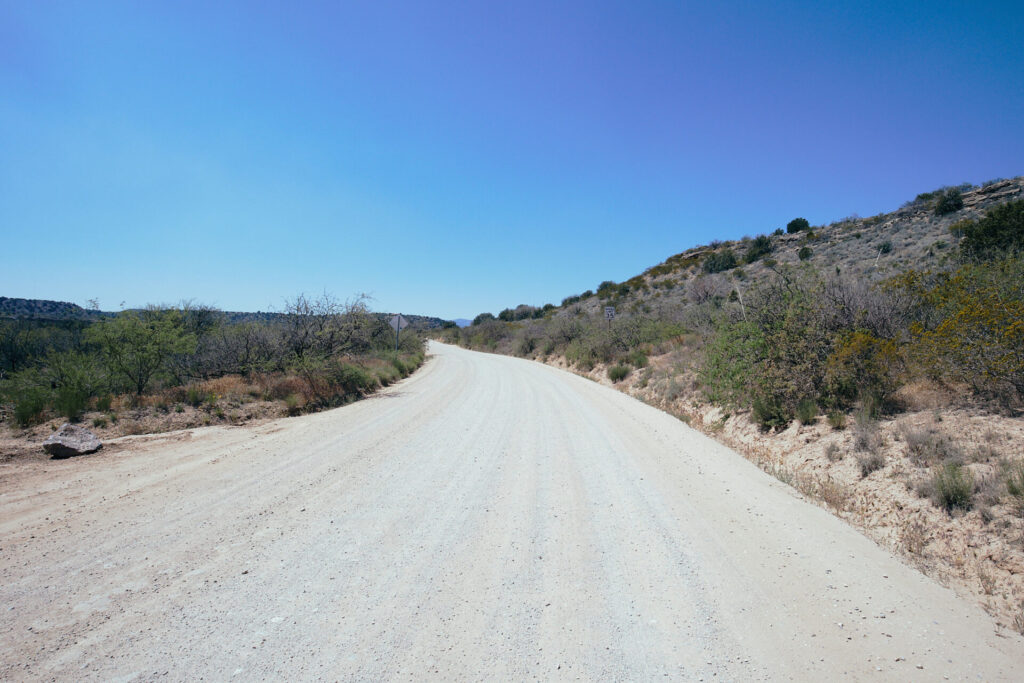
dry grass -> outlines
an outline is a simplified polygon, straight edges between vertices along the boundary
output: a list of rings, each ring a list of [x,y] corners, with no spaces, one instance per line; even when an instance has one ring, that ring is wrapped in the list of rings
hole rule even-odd
[[[943,434],[934,426],[919,428],[911,427],[903,425],[897,432],[901,439],[905,443],[907,454],[911,462],[920,467],[931,467],[944,462],[952,462],[963,463],[966,458],[963,450],[958,443],[948,436]]]
[[[836,480],[831,475],[827,475],[818,479],[815,494],[819,498],[830,507],[838,511],[843,511],[847,509],[850,501],[850,491],[846,486]]]
[[[901,387],[896,393],[895,397],[897,401],[909,411],[938,410],[947,408],[956,404],[956,396],[951,390],[930,380],[916,380]]]
[[[996,582],[994,576],[983,567],[979,566],[977,569],[977,577],[983,593],[990,596],[996,591]]]
[[[928,528],[921,520],[915,519],[904,523],[901,528],[899,534],[899,543],[902,550],[908,554],[917,557],[921,557],[928,542]]]
[[[829,443],[825,450],[825,455],[829,462],[837,462],[843,459],[843,453],[837,443]]]
[[[853,431],[854,447],[857,451],[872,453],[876,451],[882,446],[882,442],[877,421],[873,419],[865,413],[862,412],[857,415]]]
[[[867,477],[872,473],[883,468],[886,463],[884,454],[879,451],[864,453],[857,454],[857,461],[860,471],[862,477]]]

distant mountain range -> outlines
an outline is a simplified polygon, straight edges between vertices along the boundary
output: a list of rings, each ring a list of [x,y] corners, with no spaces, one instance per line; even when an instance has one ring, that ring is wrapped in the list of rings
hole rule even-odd
[[[86,309],[74,303],[57,301],[6,297],[0,296],[0,318],[61,321],[72,320],[91,321],[110,316],[116,316],[118,312],[108,312]],[[223,315],[231,323],[261,321],[271,321],[286,314],[276,312],[246,312],[224,311]],[[437,317],[403,314],[413,329],[433,329],[442,327],[445,321]],[[377,313],[377,315],[390,318],[393,313]]]

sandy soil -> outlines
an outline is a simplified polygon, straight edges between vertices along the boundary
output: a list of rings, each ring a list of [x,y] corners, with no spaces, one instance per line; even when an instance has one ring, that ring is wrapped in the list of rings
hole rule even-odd
[[[243,428],[209,427],[151,437],[124,437],[96,455],[62,461],[13,459],[0,464],[0,676],[4,680],[389,679],[688,679],[958,679],[1013,680],[1024,667],[1024,641],[1015,634],[996,635],[993,619],[734,453],[671,417],[617,391],[537,363],[434,344],[434,356],[415,376],[367,400],[340,409]]]

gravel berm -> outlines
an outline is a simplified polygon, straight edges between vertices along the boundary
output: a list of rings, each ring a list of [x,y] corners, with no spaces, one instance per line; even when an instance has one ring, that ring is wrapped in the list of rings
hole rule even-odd
[[[977,606],[939,585],[731,451],[663,413],[594,382],[536,363],[431,343],[432,358],[414,376],[366,400],[339,409],[247,427],[212,427],[145,438],[126,438],[86,460],[6,462],[0,470],[0,678],[7,680],[652,680],[1018,680],[1024,670],[1024,644],[1018,634],[1002,630]]]

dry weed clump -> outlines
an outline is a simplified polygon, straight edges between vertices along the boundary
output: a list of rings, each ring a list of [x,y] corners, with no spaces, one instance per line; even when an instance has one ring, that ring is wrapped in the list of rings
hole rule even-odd
[[[969,510],[973,504],[975,480],[973,474],[969,468],[956,461],[948,461],[934,468],[930,477],[924,480],[918,489],[919,493],[931,499],[933,503],[951,513],[955,510]]]
[[[1007,493],[1011,496],[1013,508],[1018,516],[1024,517],[1024,460],[1018,460],[1012,463],[1006,463],[1004,466],[1004,480]]]
[[[853,433],[853,441],[855,450],[870,453],[877,451],[882,446],[882,441],[877,421],[870,417],[867,411],[860,411],[856,417]]]
[[[816,488],[815,495],[832,508],[838,511],[845,511],[849,505],[850,499],[850,493],[847,487],[827,474],[826,476],[818,478]]]
[[[269,398],[277,400],[285,400],[290,396],[305,396],[306,385],[300,378],[292,376],[279,376],[269,380],[266,394]]]
[[[884,454],[880,451],[874,451],[870,452],[857,454],[857,461],[860,471],[862,477],[867,477],[872,473],[883,468],[886,463]]]
[[[978,580],[984,594],[990,596],[996,591],[996,582],[995,577],[982,566],[979,566],[976,571]]]
[[[238,375],[228,375],[221,377],[204,381],[200,385],[203,391],[207,393],[212,393],[218,396],[239,399],[248,399],[261,394],[259,387],[248,382],[242,377]]]
[[[901,547],[904,552],[912,556],[921,557],[929,540],[927,526],[919,519],[905,521],[900,530],[899,541]]]
[[[900,435],[906,446],[908,456],[913,464],[920,467],[931,467],[944,462],[954,462],[961,463],[965,461],[965,455],[961,446],[950,437],[942,434],[934,427],[917,428],[905,427],[900,430]]]

